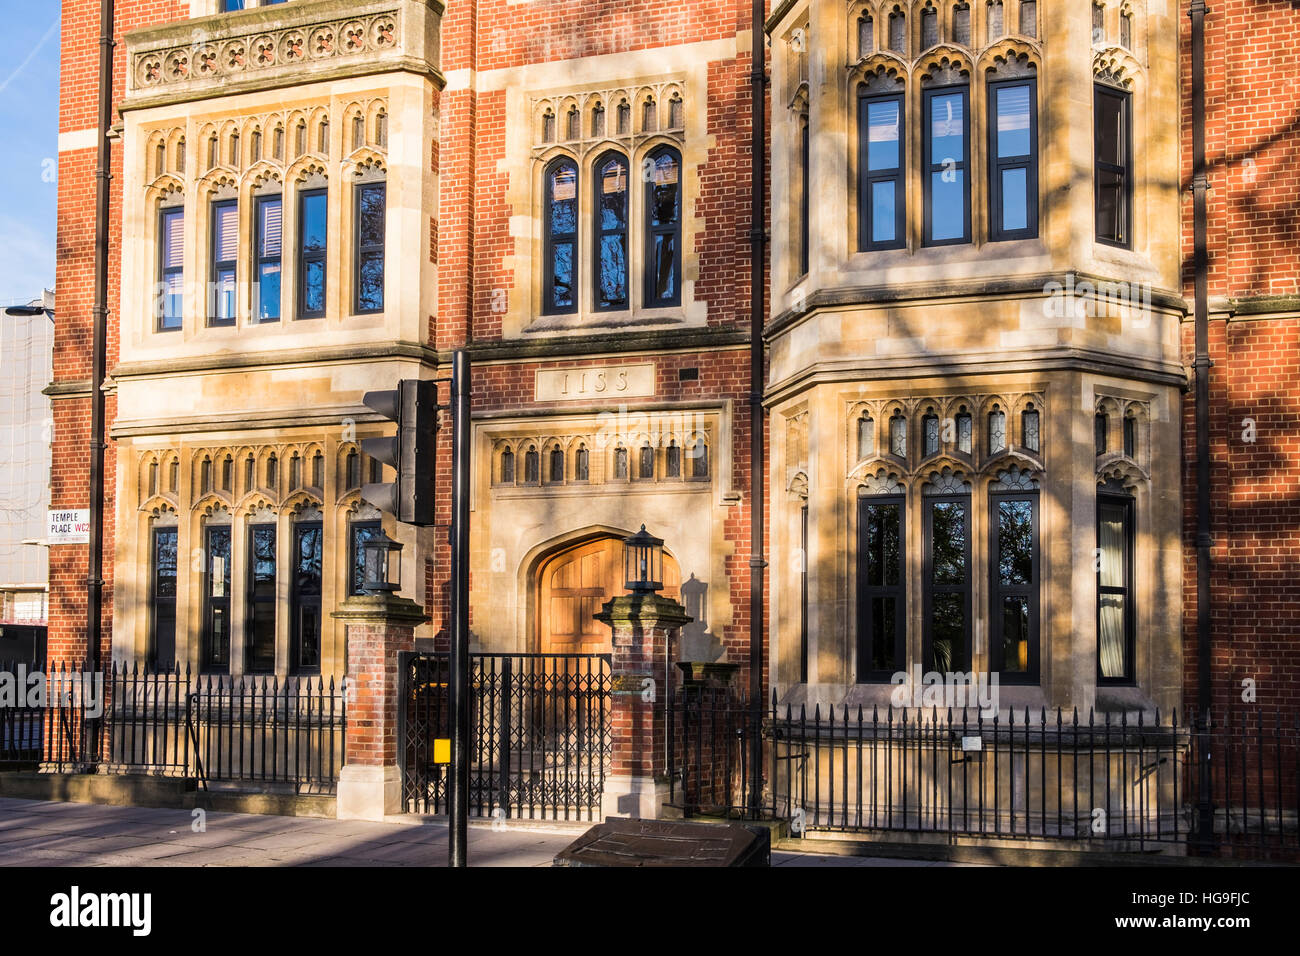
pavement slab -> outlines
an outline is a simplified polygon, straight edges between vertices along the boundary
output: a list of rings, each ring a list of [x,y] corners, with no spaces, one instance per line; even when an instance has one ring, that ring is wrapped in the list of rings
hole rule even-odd
[[[209,811],[200,818],[204,827],[196,832],[191,811],[32,801],[0,797],[0,866],[232,866],[383,867],[446,866],[448,831],[445,821],[426,817],[392,818],[392,822],[338,821],[312,817],[267,816]],[[468,854],[472,866],[549,867],[554,857],[590,827],[586,824],[470,824]],[[781,867],[942,866],[951,864],[926,861],[840,856],[810,852],[774,851],[772,865]]]

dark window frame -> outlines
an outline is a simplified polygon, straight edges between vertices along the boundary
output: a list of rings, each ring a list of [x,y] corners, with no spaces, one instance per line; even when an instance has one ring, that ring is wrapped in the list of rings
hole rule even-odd
[[[173,666],[176,659],[177,594],[179,587],[179,528],[175,526],[152,528],[150,538],[150,616],[147,661],[156,669]],[[160,539],[167,536],[174,538],[173,546],[176,555],[172,570],[174,576],[171,595],[166,596],[159,593],[160,574],[159,549]],[[160,655],[159,634],[160,611],[169,609],[171,625],[170,642],[170,661],[164,661]]]
[[[906,167],[906,104],[903,92],[878,94],[870,94],[865,83],[858,86],[858,143],[859,189],[858,212],[859,222],[858,249],[863,252],[907,248],[906,225]],[[869,114],[871,103],[897,102],[899,120],[898,165],[890,170],[869,171]],[[875,182],[894,182],[895,206],[895,234],[892,240],[877,242],[871,241],[872,205],[872,187]]]
[[[1097,545],[1098,553],[1096,615],[1096,648],[1095,659],[1097,684],[1107,686],[1136,686],[1136,623],[1134,577],[1134,564],[1136,537],[1136,500],[1132,495],[1099,492],[1097,498]],[[1125,677],[1103,677],[1101,665],[1101,596],[1110,593],[1124,594],[1124,657]],[[1125,564],[1123,586],[1103,586],[1101,582],[1100,553],[1101,546],[1100,535],[1101,515],[1103,504],[1122,508],[1124,513],[1124,530],[1123,557]]]
[[[293,522],[291,532],[292,548],[291,557],[292,561],[290,587],[290,672],[296,674],[316,674],[320,672],[322,651],[321,642],[323,638],[322,603],[324,584],[324,539],[323,522],[319,521]],[[320,566],[318,591],[311,593],[302,591],[299,570],[302,558],[302,538],[311,531],[317,533]],[[303,647],[304,632],[303,625],[304,611],[316,610],[316,649],[317,659],[313,662],[304,662]]]
[[[1018,77],[1001,80],[990,80],[987,85],[988,117],[989,196],[990,238],[991,242],[1036,238],[1038,234],[1038,175],[1039,157],[1038,140],[1037,85],[1035,77]],[[997,94],[999,90],[1017,86],[1027,86],[1029,90],[1029,153],[1010,157],[999,156],[997,149]],[[1003,224],[1002,174],[1005,170],[1026,169],[1026,227],[1022,229],[1006,229]]]
[[[209,327],[231,327],[236,324],[238,307],[237,267],[239,238],[238,233],[238,199],[223,199],[210,201],[209,246],[209,280],[211,287],[208,303],[207,323]],[[221,213],[228,209],[236,210],[235,231],[235,255],[229,259],[218,259],[219,254]],[[230,272],[233,288],[230,317],[220,317],[220,278],[223,272]]]
[[[936,594],[964,593],[964,627],[962,660],[951,662],[953,672],[967,672],[971,671],[973,626],[972,617],[972,496],[968,494],[950,495],[922,495],[922,600],[923,619],[922,634],[922,666],[925,671],[935,670],[932,660],[933,632],[933,600]],[[949,502],[964,506],[965,533],[964,582],[960,585],[934,585],[933,577],[933,504]]]
[[[542,315],[569,315],[579,312],[581,283],[580,266],[580,210],[578,206],[581,185],[578,161],[564,154],[551,162],[543,170],[543,184],[544,200],[543,207],[544,227],[542,309]],[[574,200],[575,207],[573,232],[555,233],[554,228],[553,203],[553,181],[555,173],[564,167],[572,167],[574,179]],[[554,303],[555,251],[557,240],[563,243],[571,243],[573,248],[572,265],[574,273],[569,289],[570,305],[557,307]]]
[[[856,683],[885,683],[891,681],[894,673],[907,669],[907,505],[906,494],[859,495],[857,513],[857,610]],[[899,566],[898,584],[869,585],[868,540],[869,524],[866,511],[873,506],[897,506],[898,520]],[[896,600],[895,619],[894,652],[896,665],[893,670],[872,668],[874,636],[870,609],[873,598],[892,599]]]
[[[631,186],[630,165],[626,156],[620,151],[611,150],[601,154],[593,167],[593,217],[595,228],[593,247],[593,310],[599,312],[627,311],[631,309],[631,255],[630,242]],[[622,303],[602,304],[601,285],[604,273],[601,253],[605,238],[621,235],[623,242],[624,258],[622,279],[625,299]],[[603,222],[602,209],[604,169],[611,161],[615,161],[621,166],[624,178],[622,227],[606,229]]]
[[[648,178],[645,183],[645,245],[643,251],[643,307],[648,309],[680,307],[682,300],[683,274],[682,269],[683,215],[685,203],[685,179],[683,162],[679,149],[662,144],[645,155],[650,169],[657,168],[657,158],[667,155],[676,163],[677,175],[675,217],[671,224],[655,226],[651,212],[654,204],[653,181]],[[656,297],[655,240],[661,236],[671,236],[673,243],[673,261],[674,289],[672,295],[666,298]]]
[[[971,212],[971,198],[970,91],[969,82],[928,87],[922,90],[922,154],[921,159],[923,214],[922,247],[932,247],[972,243]],[[963,232],[960,237],[937,240],[933,238],[933,201],[932,174],[944,171],[944,164],[930,161],[932,133],[931,104],[935,97],[951,95],[958,92],[962,98],[963,122],[963,155],[955,168],[962,172],[963,194]]]
[[[810,171],[810,124],[807,112],[801,112],[798,117],[800,148],[799,189],[799,277],[807,276],[810,266],[809,244],[810,236],[810,212],[811,200],[809,175]]]
[[[328,187],[321,187],[298,192],[297,240],[298,265],[297,270],[297,287],[298,299],[296,307],[297,319],[323,318],[326,314],[328,298],[328,224],[326,245],[321,250],[308,253],[304,245],[304,230],[306,215],[306,204],[310,199],[321,198],[325,201],[326,222],[328,223]],[[323,272],[321,292],[321,306],[319,310],[310,310],[306,308],[306,294],[308,270],[309,266],[319,262]]]
[[[278,605],[277,599],[279,572],[278,548],[279,538],[277,525],[272,522],[250,523],[247,530],[246,603],[246,619],[244,627],[244,645],[245,649],[244,670],[248,673],[273,673],[275,668],[275,652]],[[258,535],[266,532],[270,534],[273,557],[270,594],[259,597],[257,591],[257,565],[256,552]],[[257,666],[254,648],[257,632],[256,624],[259,618],[258,605],[269,608],[271,639],[271,652],[269,665],[262,667]]]
[[[386,303],[386,243],[387,209],[386,181],[369,181],[357,183],[354,187],[354,211],[353,294],[353,312],[357,315],[378,314],[384,311]],[[379,192],[383,221],[379,241],[363,242],[362,231],[362,206],[365,195],[373,191]],[[379,307],[364,307],[361,298],[363,265],[368,259],[378,257],[380,276]]]
[[[349,557],[347,591],[348,595],[357,595],[362,593],[361,584],[364,580],[364,565],[358,566],[358,552],[363,542],[361,532],[366,532],[366,541],[375,532],[382,530],[382,521],[378,519],[368,519],[349,522],[348,529]]]
[[[202,642],[200,664],[202,671],[212,673],[228,671],[231,663],[231,605],[233,528],[229,525],[212,525],[204,528],[203,616]],[[217,535],[224,535],[226,539],[224,548],[226,563],[224,570],[223,595],[219,596],[213,594],[215,579],[213,568],[213,560],[218,550],[213,540]],[[223,649],[215,647],[215,622],[218,611],[224,615],[226,626]]]
[[[255,280],[253,321],[257,323],[270,323],[279,322],[282,317],[283,288],[283,197],[280,193],[275,195],[254,196],[254,276]],[[269,255],[265,252],[266,244],[263,209],[273,203],[279,204],[281,220],[280,235],[280,252],[275,255]],[[263,269],[274,264],[280,277],[279,290],[273,316],[263,316],[263,296],[262,289]]]
[[[1041,666],[1040,655],[1041,529],[1040,493],[1035,491],[989,491],[989,584],[990,588],[989,623],[989,671],[999,674],[1001,684],[1036,685],[1040,682]],[[1031,581],[1026,584],[1002,584],[1000,572],[1000,505],[1004,502],[1027,501],[1031,506]],[[1027,668],[1024,672],[1006,670],[1002,654],[1003,598],[1023,596],[1028,599],[1029,625]]]
[[[1132,92],[1103,83],[1094,83],[1093,111],[1094,127],[1094,157],[1094,241],[1126,250],[1132,248],[1133,184],[1133,143]],[[1097,123],[1100,100],[1104,97],[1109,97],[1119,101],[1122,120],[1123,150],[1123,166],[1102,162],[1099,156],[1100,128]],[[1122,239],[1113,239],[1102,236],[1100,227],[1101,213],[1100,179],[1103,172],[1118,173],[1123,177],[1122,206],[1117,212]]]
[[[183,325],[184,301],[184,240],[182,231],[182,243],[181,264],[177,266],[167,267],[167,253],[168,221],[173,218],[179,219],[181,229],[184,229],[185,210],[183,205],[160,206],[158,220],[158,264],[161,301],[155,330],[160,332],[181,330]],[[179,311],[173,316],[168,310],[170,296],[167,291],[170,287],[169,279],[174,275],[179,276],[181,280]]]
[[[800,547],[801,551],[800,574],[800,604],[799,608],[800,634],[800,683],[807,683],[809,664],[808,590],[809,507],[806,498],[800,505]]]

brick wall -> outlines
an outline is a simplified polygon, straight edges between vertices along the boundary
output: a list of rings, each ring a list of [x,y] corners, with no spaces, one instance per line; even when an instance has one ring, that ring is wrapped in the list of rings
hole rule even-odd
[[[1213,577],[1213,678],[1215,707],[1241,706],[1243,679],[1256,681],[1258,701],[1268,708],[1300,709],[1300,423],[1300,185],[1300,61],[1294,56],[1294,37],[1300,28],[1300,9],[1293,4],[1228,0],[1210,5],[1206,41],[1207,158],[1211,188],[1209,199],[1211,395]],[[1195,542],[1196,513],[1194,395],[1189,390],[1184,399],[1186,698],[1195,702],[1197,680]],[[1183,17],[1184,124],[1182,181],[1187,186],[1191,179],[1190,20]],[[1185,296],[1192,300],[1192,203],[1189,189],[1183,203]],[[1191,319],[1183,327],[1183,352],[1189,368],[1195,352]]]

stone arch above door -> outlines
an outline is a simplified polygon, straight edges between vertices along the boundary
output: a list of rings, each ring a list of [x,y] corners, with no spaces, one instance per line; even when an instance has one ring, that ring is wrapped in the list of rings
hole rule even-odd
[[[608,653],[612,650],[610,629],[592,618],[611,597],[625,592],[623,576],[623,539],[615,535],[601,534],[569,545],[539,562],[533,586],[536,593],[533,647],[543,653]],[[664,596],[680,601],[680,571],[676,559],[664,553]]]

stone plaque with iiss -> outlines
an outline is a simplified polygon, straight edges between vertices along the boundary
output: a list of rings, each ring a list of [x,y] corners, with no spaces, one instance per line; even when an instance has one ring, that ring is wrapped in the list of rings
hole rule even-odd
[[[537,370],[535,384],[535,402],[620,400],[626,398],[654,396],[655,391],[654,365],[649,363],[642,364],[599,367]]]

